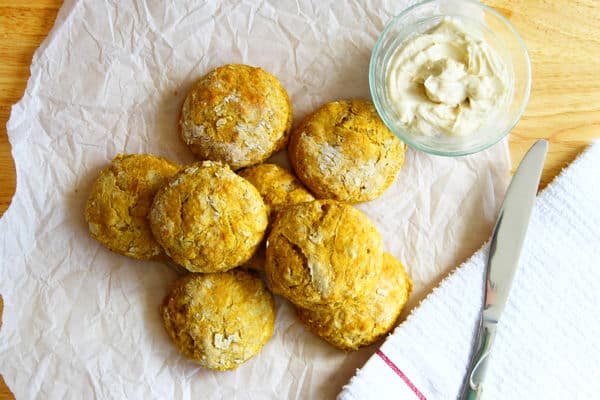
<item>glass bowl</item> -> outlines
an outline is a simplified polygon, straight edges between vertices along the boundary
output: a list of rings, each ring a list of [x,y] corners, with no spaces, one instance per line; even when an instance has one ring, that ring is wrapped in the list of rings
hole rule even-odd
[[[458,156],[470,154],[486,149],[506,136],[518,122],[528,102],[531,85],[531,68],[529,56],[523,40],[509,21],[493,9],[474,0],[427,0],[409,7],[388,23],[376,43],[371,56],[369,71],[369,82],[371,95],[376,108],[383,121],[394,134],[411,147],[432,154],[446,156]],[[486,41],[496,52],[507,68],[509,92],[503,105],[494,113],[474,132],[466,136],[448,136],[441,133],[434,136],[429,136],[409,131],[401,124],[390,99],[386,82],[388,65],[397,48],[407,39],[416,34],[425,32],[440,22],[445,17],[451,17],[471,27],[476,27]]]

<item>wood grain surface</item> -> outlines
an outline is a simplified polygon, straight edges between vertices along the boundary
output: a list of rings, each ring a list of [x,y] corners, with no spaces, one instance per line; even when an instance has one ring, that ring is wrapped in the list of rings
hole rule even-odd
[[[547,138],[550,142],[550,148],[541,183],[542,188],[587,146],[592,139],[600,137],[600,2],[593,0],[485,0],[484,2],[494,7],[512,22],[523,37],[529,50],[533,69],[533,82],[531,96],[528,106],[521,120],[510,135],[510,149],[514,167],[518,164],[526,150],[537,138]],[[8,207],[15,189],[15,173],[5,126],[9,116],[11,105],[18,101],[23,94],[29,74],[29,67],[34,52],[53,26],[61,0],[0,0],[0,100],[0,216]],[[0,377],[0,400],[13,399],[12,394]],[[0,321],[2,310],[2,301],[0,297]]]

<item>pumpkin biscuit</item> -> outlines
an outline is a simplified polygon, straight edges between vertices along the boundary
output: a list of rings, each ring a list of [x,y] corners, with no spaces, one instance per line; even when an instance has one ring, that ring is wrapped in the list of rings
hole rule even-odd
[[[155,193],[172,177],[181,169],[180,165],[164,158],[146,154],[133,154],[129,155],[118,155],[107,168],[101,170],[93,186],[87,201],[85,211],[85,217],[91,237],[104,245],[111,250],[119,254],[142,260],[159,260],[167,258],[161,247],[153,237],[147,218]]]
[[[358,296],[372,287],[375,283],[382,261],[382,238],[367,216],[350,205],[332,200],[319,200],[290,206],[280,211],[267,240],[265,274],[273,292],[282,295],[296,305],[310,309],[319,305],[334,303]]]
[[[378,277],[377,283],[373,289],[367,292],[361,297],[349,302],[342,303],[335,307],[323,306],[312,310],[297,308],[297,315],[308,329],[334,346],[344,350],[355,350],[360,347],[372,344],[392,329],[412,290],[412,284],[402,264],[387,252],[383,254],[383,264]]]
[[[315,200],[312,195],[293,174],[289,172],[285,169],[275,164],[261,164],[243,170],[238,174],[247,180],[257,188],[265,203],[270,223],[274,220],[278,212],[284,207],[290,205]],[[253,256],[245,265],[251,268],[260,271],[264,270],[265,258],[265,249],[262,244]]]
[[[180,138],[199,159],[219,161],[229,164],[234,170],[262,162],[286,144],[292,124],[292,110],[289,98],[285,90],[275,77],[262,69],[240,64],[231,64],[216,68],[198,80],[190,90],[183,105],[179,125]]]
[[[331,102],[324,105],[305,119],[292,133],[288,148],[291,162],[297,175],[317,198],[329,198],[354,203],[372,200],[381,195],[393,182],[404,160],[405,146],[383,123],[371,102],[360,100]]]
[[[283,208],[289,205],[315,200],[312,195],[293,174],[278,165],[266,163],[245,169],[239,172],[239,175],[247,180],[255,186],[263,198],[269,215],[269,220],[272,221],[278,212]]]
[[[203,274],[190,274],[176,281],[171,290],[162,303],[161,312],[166,331],[179,351],[187,357],[197,362],[204,367],[215,370],[227,370],[234,369],[257,354],[273,333],[275,316],[275,307],[273,296],[269,293],[261,279],[245,271],[237,269],[223,273]]]
[[[253,254],[262,240],[268,222],[266,208],[260,195],[254,186],[234,173],[227,165],[218,162],[204,161],[187,166],[156,194],[150,213],[150,225],[154,236],[173,260],[192,272],[214,272],[225,271],[246,262]]]

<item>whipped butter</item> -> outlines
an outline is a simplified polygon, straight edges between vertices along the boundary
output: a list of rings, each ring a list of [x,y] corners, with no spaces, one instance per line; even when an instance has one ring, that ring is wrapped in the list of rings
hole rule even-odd
[[[444,18],[439,24],[424,33],[413,36],[401,44],[391,58],[386,76],[388,95],[403,126],[413,133],[431,136],[442,134],[450,136],[466,136],[475,132],[491,117],[505,105],[509,92],[509,78],[506,66],[496,52],[482,37],[453,18]]]

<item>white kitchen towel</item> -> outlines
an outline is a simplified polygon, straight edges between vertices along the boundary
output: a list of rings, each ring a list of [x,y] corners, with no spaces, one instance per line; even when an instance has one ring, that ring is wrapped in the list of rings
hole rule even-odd
[[[556,178],[537,198],[520,262],[504,313],[499,324],[490,359],[483,398],[489,399],[600,399],[600,245],[600,140],[596,140],[585,152]],[[441,283],[386,340],[382,346],[357,373],[338,396],[339,400],[396,399],[452,399],[457,397],[467,368],[483,292],[482,284],[487,248],[483,248]]]

